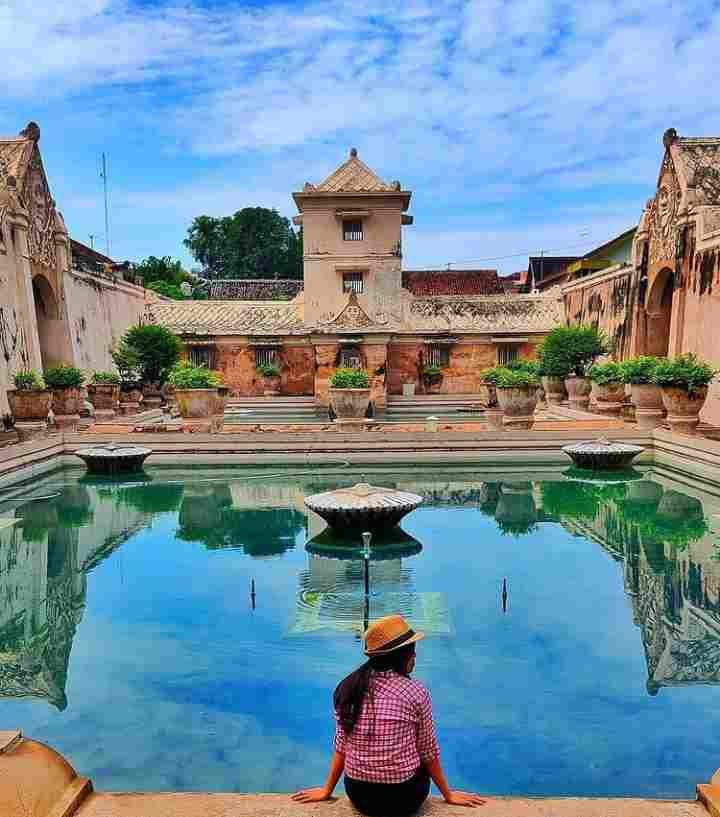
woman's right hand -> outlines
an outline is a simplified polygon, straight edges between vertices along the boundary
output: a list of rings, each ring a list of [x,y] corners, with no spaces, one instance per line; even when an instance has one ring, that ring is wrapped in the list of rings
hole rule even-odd
[[[292,795],[292,799],[297,802],[304,803],[309,803],[320,802],[328,800],[331,798],[331,793],[329,793],[325,787],[317,787],[299,791]]]
[[[478,796],[478,795],[461,791],[450,791],[444,799],[447,804],[457,806],[472,807],[472,808],[486,804],[486,800]]]

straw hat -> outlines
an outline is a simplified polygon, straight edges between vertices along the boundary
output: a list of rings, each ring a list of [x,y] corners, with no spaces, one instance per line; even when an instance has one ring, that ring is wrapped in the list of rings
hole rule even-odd
[[[384,655],[418,641],[424,637],[424,632],[415,632],[402,616],[396,614],[383,617],[371,623],[365,633],[365,654],[369,656]]]

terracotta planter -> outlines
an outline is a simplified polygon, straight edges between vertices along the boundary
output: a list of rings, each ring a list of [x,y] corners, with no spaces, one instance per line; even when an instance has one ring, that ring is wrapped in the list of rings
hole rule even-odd
[[[577,410],[587,410],[589,404],[591,388],[592,384],[589,378],[573,375],[565,379],[564,383],[567,391],[570,407]]]
[[[94,409],[96,418],[98,419],[112,419],[117,412],[120,394],[120,386],[108,383],[99,383],[97,384],[89,384],[87,388],[89,399]]]
[[[699,422],[699,414],[706,400],[708,389],[704,387],[693,392],[692,396],[684,389],[676,387],[662,387],[662,397],[664,406],[667,412],[667,420],[672,431],[691,435],[695,433]]]
[[[484,415],[485,419],[490,430],[503,430],[504,428],[503,421],[504,411],[500,408],[493,407],[485,410]]]
[[[7,396],[13,418],[17,421],[28,421],[41,422],[46,420],[51,406],[53,396],[50,390],[25,390],[11,389],[7,391]]]
[[[551,405],[557,405],[563,403],[567,396],[564,381],[561,377],[551,376],[543,376],[541,379],[547,402]]]
[[[52,389],[52,405],[53,413],[57,416],[79,415],[82,401],[81,388],[71,387],[70,388]]]
[[[625,385],[619,381],[607,384],[593,383],[593,387],[595,399],[595,411],[603,415],[616,416],[620,416],[623,409],[623,405],[625,397]]]
[[[648,383],[646,384],[631,384],[630,387],[632,402],[636,408],[645,409],[664,410],[664,407],[661,387],[655,384]]]
[[[275,376],[262,376],[263,390],[263,396],[276,396],[280,394],[281,378],[278,374]]]
[[[440,393],[443,381],[442,377],[435,377],[431,378],[425,378],[424,383],[425,391],[428,393]]]
[[[160,408],[163,402],[163,397],[160,383],[143,383],[142,388],[143,402],[146,410]]]
[[[638,429],[650,430],[662,424],[666,413],[663,403],[661,386],[649,384],[630,384],[632,403],[635,409],[634,416]]]
[[[537,386],[523,386],[510,388],[497,388],[498,402],[503,411],[503,425],[510,430],[516,429],[523,430],[531,429],[534,423],[534,413],[537,403]]]
[[[217,395],[215,401],[215,407],[213,419],[213,429],[211,430],[218,432],[222,430],[224,423],[224,416],[229,394],[229,387],[217,387]]]
[[[486,395],[485,400],[488,409],[497,408],[498,404],[497,391],[495,383],[487,383],[482,385],[481,388],[485,390]]]
[[[143,399],[142,389],[136,385],[124,384],[120,386],[119,405],[119,411],[121,415],[126,416],[133,415],[139,412],[141,403]]]
[[[208,389],[175,389],[175,396],[182,419],[199,419],[210,420],[215,413],[218,396],[218,392],[217,388],[212,388]]]
[[[337,418],[340,419],[361,419],[365,417],[370,401],[370,389],[337,389],[331,388],[329,391],[330,402]]]

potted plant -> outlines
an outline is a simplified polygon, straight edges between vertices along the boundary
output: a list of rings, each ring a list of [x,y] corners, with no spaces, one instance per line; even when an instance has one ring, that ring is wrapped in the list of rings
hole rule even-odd
[[[118,406],[120,391],[120,377],[116,372],[102,371],[95,371],[91,377],[87,388],[89,399],[93,406],[96,419],[101,420],[110,420],[115,416]]]
[[[537,374],[529,368],[521,368],[511,369],[499,366],[496,377],[496,386],[499,404],[503,411],[503,426],[513,429],[530,430],[534,423],[534,413],[538,398],[537,394],[540,383]]]
[[[652,377],[658,364],[663,359],[653,356],[638,356],[622,362],[621,367],[623,382],[629,385],[632,403],[635,409],[635,418],[638,428],[649,429],[656,427],[661,423],[665,413],[662,397],[661,387],[652,381]]]
[[[440,366],[433,364],[428,364],[423,366],[422,373],[423,384],[427,392],[434,393],[439,393],[443,380],[442,368]]]
[[[57,426],[62,429],[73,429],[77,427],[82,399],[81,390],[84,380],[81,370],[69,364],[61,364],[44,371],[43,378],[46,384],[52,390],[52,408]]]
[[[281,370],[276,364],[259,364],[256,368],[256,372],[262,378],[263,386],[263,396],[276,396],[280,393],[281,377]]]
[[[538,363],[538,370],[547,403],[551,405],[558,405],[562,403],[566,400],[567,396],[564,380],[569,373],[566,362],[551,356],[549,360],[542,356],[542,345],[539,350]]]
[[[120,414],[125,416],[136,414],[139,410],[143,398],[139,372],[140,361],[136,350],[122,340],[109,351],[119,373],[120,381],[119,408]]]
[[[20,422],[41,423],[47,420],[52,401],[52,394],[47,388],[41,377],[33,370],[17,372],[14,376],[14,382],[15,388],[7,391],[7,397],[13,417],[16,423]]]
[[[222,384],[217,375],[206,367],[202,366],[195,366],[186,360],[175,365],[169,374],[168,381],[174,389],[174,394],[182,419],[203,420],[211,421],[216,414],[216,407],[218,396],[218,387]]]
[[[368,375],[363,369],[340,367],[335,371],[330,379],[330,387],[329,392],[330,402],[337,418],[341,420],[353,419],[358,420],[365,417],[370,403],[370,392]]]
[[[585,410],[589,403],[591,384],[587,376],[587,371],[596,358],[608,352],[608,345],[604,334],[594,326],[562,326],[551,330],[542,342],[539,352],[543,370],[556,376],[563,376],[571,408]]]
[[[699,414],[707,398],[708,386],[718,372],[710,365],[701,361],[693,354],[685,354],[670,360],[661,360],[656,366],[651,378],[653,382],[661,387],[663,403],[667,413],[667,419],[672,431],[690,434],[694,433],[699,423]]]
[[[490,429],[495,430],[503,430],[503,411],[498,402],[497,385],[498,367],[493,367],[481,371],[479,376],[480,382],[485,387],[487,395],[487,406],[484,413],[485,418]]]
[[[590,368],[588,374],[594,388],[596,403],[596,409],[599,413],[612,416],[620,416],[625,398],[625,389],[621,364],[611,361],[605,363],[595,364]]]
[[[144,401],[147,408],[159,408],[162,404],[161,386],[168,380],[168,375],[180,358],[182,344],[179,338],[170,330],[163,326],[155,324],[142,324],[130,328],[123,336],[122,341],[134,350],[137,356],[139,377],[142,383]]]

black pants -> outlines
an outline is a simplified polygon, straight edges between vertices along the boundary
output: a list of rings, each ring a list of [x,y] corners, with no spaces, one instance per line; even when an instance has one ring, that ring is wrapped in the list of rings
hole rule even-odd
[[[416,812],[428,796],[430,788],[430,777],[425,767],[421,767],[410,779],[401,783],[379,783],[355,780],[345,775],[344,782],[346,793],[356,809],[369,817],[408,817]]]

